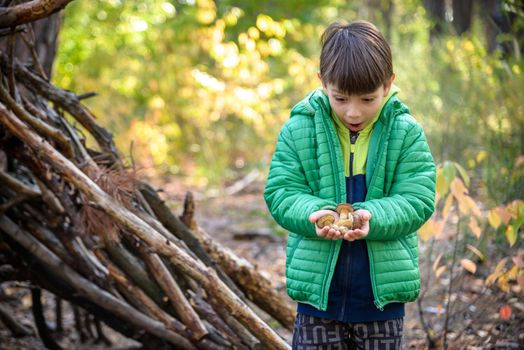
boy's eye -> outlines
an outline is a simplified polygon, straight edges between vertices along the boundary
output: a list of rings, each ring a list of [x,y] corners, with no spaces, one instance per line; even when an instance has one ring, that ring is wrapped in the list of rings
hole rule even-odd
[[[342,97],[335,97],[335,100],[339,102],[343,102],[346,101],[346,98]]]
[[[374,100],[374,98],[370,98],[372,97],[368,98],[362,98],[362,101],[368,103],[373,102]]]

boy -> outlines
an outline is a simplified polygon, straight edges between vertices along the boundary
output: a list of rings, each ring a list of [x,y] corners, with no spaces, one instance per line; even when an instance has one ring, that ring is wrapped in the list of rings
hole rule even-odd
[[[404,303],[417,299],[420,288],[420,276],[418,266],[418,244],[416,232],[433,213],[435,189],[435,166],[421,126],[414,119],[407,108],[396,96],[398,88],[393,85],[394,75],[390,48],[379,30],[369,22],[359,21],[350,24],[334,23],[323,33],[319,77],[323,86],[312,92],[292,109],[290,118],[281,129],[272,161],[264,194],[269,210],[277,222],[288,231],[286,273],[288,295],[298,302],[292,349],[302,350],[323,349],[401,349]],[[335,207],[343,202],[352,203],[363,222],[363,226],[344,233],[329,227],[319,228],[315,222],[327,213],[338,218]]]

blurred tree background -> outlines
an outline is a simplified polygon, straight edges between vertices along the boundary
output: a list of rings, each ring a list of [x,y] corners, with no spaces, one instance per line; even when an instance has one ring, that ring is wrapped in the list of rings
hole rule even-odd
[[[66,8],[54,76],[57,85],[79,93],[95,91],[101,95],[86,101],[102,123],[112,131],[120,150],[126,150],[138,168],[152,176],[182,176],[194,187],[222,186],[256,168],[266,170],[280,125],[286,120],[291,107],[309,91],[320,84],[316,76],[319,53],[319,38],[324,28],[334,20],[369,19],[385,33],[393,48],[395,69],[402,98],[425,128],[437,162],[456,161],[473,174],[476,184],[475,189],[496,202],[506,202],[523,193],[524,115],[523,111],[524,87],[522,59],[524,22],[522,0],[459,1],[421,0],[377,0],[355,1],[329,0],[253,1],[213,0],[142,1],[99,0],[95,1],[75,1]]]

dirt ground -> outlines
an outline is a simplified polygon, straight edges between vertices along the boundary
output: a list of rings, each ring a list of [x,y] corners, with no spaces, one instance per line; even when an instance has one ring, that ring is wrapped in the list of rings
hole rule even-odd
[[[262,195],[263,183],[254,182],[235,195],[225,196],[217,192],[215,196],[206,197],[195,192],[196,204],[196,220],[203,229],[220,242],[257,266],[260,271],[272,281],[274,288],[285,293],[285,232],[275,224],[267,211]],[[448,349],[524,349],[524,307],[521,293],[503,299],[491,290],[479,292],[478,280],[470,276],[466,276],[461,285],[470,286],[471,293],[460,292],[454,296],[456,308],[462,311],[454,313],[454,318],[449,320]],[[74,330],[74,318],[70,307],[66,304],[64,315],[64,331],[59,339],[60,344],[66,349],[120,349],[136,347],[136,343],[105,327],[105,333],[112,342],[112,346],[91,343],[81,344],[78,335]],[[426,334],[421,324],[418,303],[409,303],[406,307],[404,342],[404,349],[427,349]],[[32,328],[31,299],[28,289],[11,283],[5,283],[0,285],[8,297],[16,318]],[[423,302],[423,316],[430,321],[432,329],[438,333],[443,327],[444,321],[442,293],[448,286],[435,284],[428,287],[433,292],[425,294]],[[13,338],[0,321],[0,349],[12,350],[17,349],[45,349],[36,336]],[[176,213],[181,213],[186,187],[176,183],[162,185],[163,195],[169,205]],[[499,314],[500,305],[510,302],[513,312],[509,320],[501,320]],[[46,313],[48,321],[54,319],[52,308],[55,299],[46,292],[43,299],[47,306]],[[426,257],[428,247],[421,246],[420,262],[424,285],[424,272],[427,268]],[[277,332],[290,342],[291,333],[278,327]],[[437,343],[437,348],[443,345]]]

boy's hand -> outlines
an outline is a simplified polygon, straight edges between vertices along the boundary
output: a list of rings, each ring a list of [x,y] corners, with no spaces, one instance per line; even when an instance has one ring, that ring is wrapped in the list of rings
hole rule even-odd
[[[368,235],[369,231],[369,226],[370,228],[369,222],[371,218],[371,213],[367,210],[363,209],[359,209],[353,213],[356,214],[361,218],[362,222],[362,226],[356,229],[347,231],[343,236],[343,240],[344,239],[351,241],[364,238]]]
[[[338,221],[339,217],[338,213],[336,211],[328,210],[320,210],[312,213],[309,217],[309,221],[315,224],[316,233],[319,237],[323,237],[327,239],[337,240],[343,238],[343,233],[327,226],[320,228],[316,225],[317,220],[323,216],[328,214],[334,216],[336,221]]]

